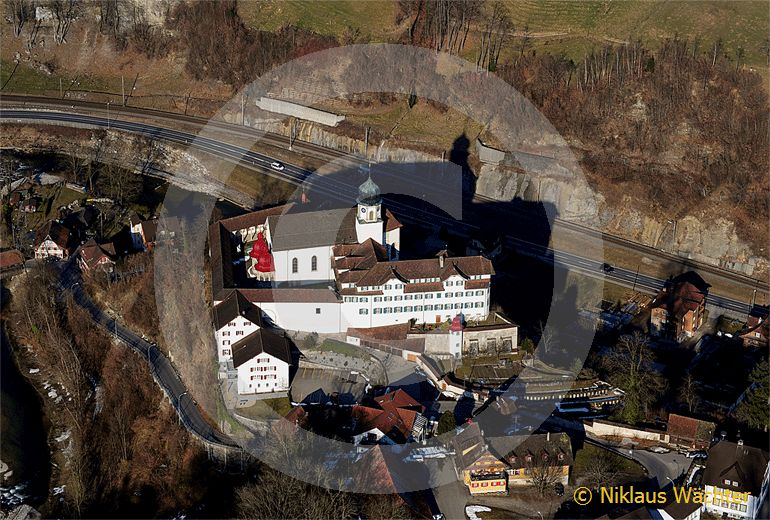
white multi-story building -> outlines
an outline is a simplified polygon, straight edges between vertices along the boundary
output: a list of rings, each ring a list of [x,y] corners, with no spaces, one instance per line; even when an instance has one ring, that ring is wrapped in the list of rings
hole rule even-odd
[[[401,245],[401,224],[388,209],[383,210],[379,189],[370,177],[360,187],[356,207],[318,211],[294,212],[287,206],[265,210],[221,221],[211,228],[211,250],[215,304],[236,288],[250,301],[258,305],[278,326],[288,329],[324,333],[345,331],[348,327],[363,328],[398,324],[413,320],[418,323],[433,323],[446,321],[461,313],[468,319],[482,319],[490,313],[490,285],[493,272],[491,261],[481,256],[449,257],[444,253],[433,258],[414,260],[399,260]],[[258,280],[270,280],[270,287],[254,283]],[[239,277],[238,266],[246,265]],[[267,245],[256,246],[263,239]]]
[[[230,298],[239,306],[241,300],[256,305],[274,324],[283,329],[323,333],[345,332],[348,328],[363,329],[408,323],[440,323],[461,315],[468,319],[483,319],[490,313],[490,285],[493,272],[491,262],[482,256],[450,257],[445,252],[428,259],[401,260],[401,222],[388,210],[383,208],[379,187],[369,178],[359,188],[356,207],[313,211],[298,211],[290,205],[255,212],[217,222],[210,228],[210,248],[214,304],[220,305]],[[220,361],[228,345],[218,342],[230,341],[228,323],[220,320],[216,325]],[[248,325],[238,318],[243,327],[261,326],[254,320]],[[236,315],[228,311],[227,317]]]
[[[759,519],[761,505],[767,494],[770,481],[770,455],[764,450],[744,445],[742,441],[736,443],[722,440],[709,449],[703,477],[705,496],[704,511],[724,518]]]
[[[289,370],[292,363],[290,342],[282,333],[266,328],[260,308],[248,301],[239,291],[232,291],[228,297],[214,307],[213,316],[218,359],[224,368],[237,371],[238,394],[248,394],[285,391],[289,386]]]

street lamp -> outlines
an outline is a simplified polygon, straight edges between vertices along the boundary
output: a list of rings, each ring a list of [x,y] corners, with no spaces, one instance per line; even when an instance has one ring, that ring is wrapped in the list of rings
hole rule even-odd
[[[108,99],[107,104],[107,127],[109,130],[110,126],[110,103],[111,103]]]
[[[538,515],[540,516],[540,520],[544,520],[542,513],[539,511],[537,511]]]

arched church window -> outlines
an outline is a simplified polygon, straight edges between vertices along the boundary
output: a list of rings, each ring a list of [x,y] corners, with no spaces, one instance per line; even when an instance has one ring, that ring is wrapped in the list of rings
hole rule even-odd
[[[292,261],[292,273],[297,273],[298,271],[298,260],[297,258],[293,258]]]
[[[317,258],[316,256],[312,256],[311,261],[311,271],[317,271]]]

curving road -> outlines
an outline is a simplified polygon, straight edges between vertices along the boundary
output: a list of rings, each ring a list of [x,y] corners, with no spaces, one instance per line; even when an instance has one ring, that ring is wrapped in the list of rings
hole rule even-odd
[[[75,125],[96,128],[107,128],[130,132],[194,148],[249,167],[267,175],[297,184],[304,182],[313,172],[297,166],[284,163],[284,169],[278,172],[269,166],[275,159],[264,154],[221,141],[174,129],[142,123],[76,113],[42,110],[38,108],[22,109],[0,108],[0,120],[20,122],[40,122]],[[629,285],[656,292],[664,285],[664,280],[619,267],[609,274],[601,270],[602,262],[563,251],[555,251],[517,237],[509,236],[505,240],[520,253],[530,255],[558,266],[566,267],[597,278],[605,277],[613,282]],[[764,291],[764,285],[749,277],[661,252],[655,249],[556,218],[556,223],[560,226],[611,242],[616,242],[641,254],[653,255],[665,259],[674,259],[683,265],[714,273],[730,281]],[[470,235],[480,228],[476,225],[455,220],[423,208],[405,205],[396,201],[389,201],[389,205],[397,212],[402,220],[424,223],[451,225],[453,229]],[[352,200],[356,194],[356,187],[326,177],[314,179],[314,189],[331,199]],[[742,314],[748,313],[752,304],[711,293],[707,299],[709,304]],[[172,119],[168,113],[131,109],[131,113],[150,114],[161,119]],[[359,161],[342,152],[322,149],[328,151],[328,157],[335,158],[343,157],[353,162]],[[241,127],[216,122],[217,127],[232,132]],[[321,147],[303,144],[319,155]],[[188,116],[180,117],[182,121],[194,120],[200,123],[206,122]],[[280,140],[275,136],[267,135],[264,140]],[[482,197],[476,199],[491,201]],[[285,137],[280,143],[286,144]]]
[[[148,363],[153,377],[162,388],[171,402],[186,429],[206,442],[230,448],[238,448],[237,444],[212,426],[204,417],[196,402],[191,397],[181,379],[166,356],[160,351],[156,345],[147,341],[119,323],[95,305],[80,285],[80,272],[74,261],[75,255],[69,260],[60,264],[60,290],[70,290],[75,302],[90,314],[92,320],[145,359]]]

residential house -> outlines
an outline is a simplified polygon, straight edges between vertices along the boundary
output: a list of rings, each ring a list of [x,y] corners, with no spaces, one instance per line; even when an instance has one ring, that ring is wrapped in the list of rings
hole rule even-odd
[[[419,441],[425,438],[427,423],[427,419],[422,415],[425,410],[423,406],[401,389],[398,389],[375,398],[372,406],[362,405],[355,405],[351,413],[352,421],[353,441],[354,445],[369,444],[396,444],[411,441]]]
[[[18,191],[14,191],[9,195],[8,202],[9,206],[14,207],[15,207],[19,206],[23,199],[23,195],[22,192]]]
[[[140,251],[145,251],[150,250],[159,243],[164,243],[175,244],[175,240],[181,236],[181,224],[178,218],[174,217],[162,217],[161,219],[155,218],[148,220],[142,219],[138,214],[134,213],[129,218],[129,225],[133,248]]]
[[[709,447],[714,436],[714,432],[716,427],[714,423],[671,413],[668,419],[667,433],[669,434],[669,443],[690,449],[703,450]]]
[[[533,485],[533,479],[542,478],[554,483],[560,482],[564,485],[568,484],[570,468],[573,463],[573,457],[570,439],[566,433],[549,434],[535,434],[514,438],[515,448],[504,459],[508,464],[508,479],[509,485]]]
[[[764,450],[744,445],[741,440],[736,443],[722,440],[709,449],[702,481],[705,488],[706,502],[702,508],[706,512],[727,518],[754,519],[759,518],[760,507],[767,494],[770,474],[770,454]]]
[[[291,346],[289,340],[284,334],[264,328],[260,328],[232,344],[232,366],[237,371],[238,393],[242,395],[249,394],[257,394],[288,391],[290,384],[290,368],[292,364]]]
[[[668,493],[669,501],[665,506],[654,509],[650,508],[651,517],[655,520],[701,520],[702,505],[694,501],[689,502],[685,501],[678,501],[673,497],[673,493]]]
[[[767,348],[770,340],[770,319],[767,318],[770,313],[769,306],[754,305],[747,318],[746,326],[740,333],[744,346],[751,347],[762,347]]]
[[[471,495],[500,494],[507,494],[508,484],[508,464],[493,454],[489,449],[487,444],[477,423],[469,423],[453,440],[456,456],[455,460],[456,468]]]
[[[673,495],[673,493],[668,493],[668,499],[667,504],[658,506],[656,505],[640,506],[633,509],[620,516],[614,517],[614,520],[700,520],[701,516],[701,505],[695,501],[688,502],[684,501],[678,502]],[[610,520],[609,516],[606,514],[599,517],[599,520]]]
[[[78,264],[83,272],[90,272],[98,270],[106,272],[112,272],[115,262],[116,255],[113,243],[98,244],[94,239],[91,239],[81,246],[78,256]]]
[[[705,319],[706,311],[706,299],[709,286],[695,271],[689,271],[667,281],[664,287],[650,305],[651,312],[650,321],[650,333],[656,336],[681,341],[694,335]]]
[[[29,213],[35,213],[38,209],[41,203],[41,198],[35,195],[30,195],[22,202],[21,202],[19,206],[22,212]]]
[[[232,345],[264,326],[263,318],[261,309],[247,300],[239,291],[233,291],[221,302],[213,308],[213,317],[217,350],[217,358],[220,363],[225,363],[232,358]]]
[[[238,291],[232,291],[225,299],[213,308],[213,317],[217,350],[217,356],[223,375],[237,379],[238,394],[255,394],[287,391],[290,385],[290,370],[294,362],[290,341],[282,331],[266,328],[262,310],[250,302]]]
[[[15,249],[11,249],[6,251],[0,252],[0,272],[11,270],[15,268],[20,267],[24,265],[24,260],[23,255],[19,251]]]
[[[68,228],[56,221],[50,220],[36,232],[34,244],[35,258],[41,260],[50,258],[59,259],[67,259],[75,248],[75,241],[70,230]]]

